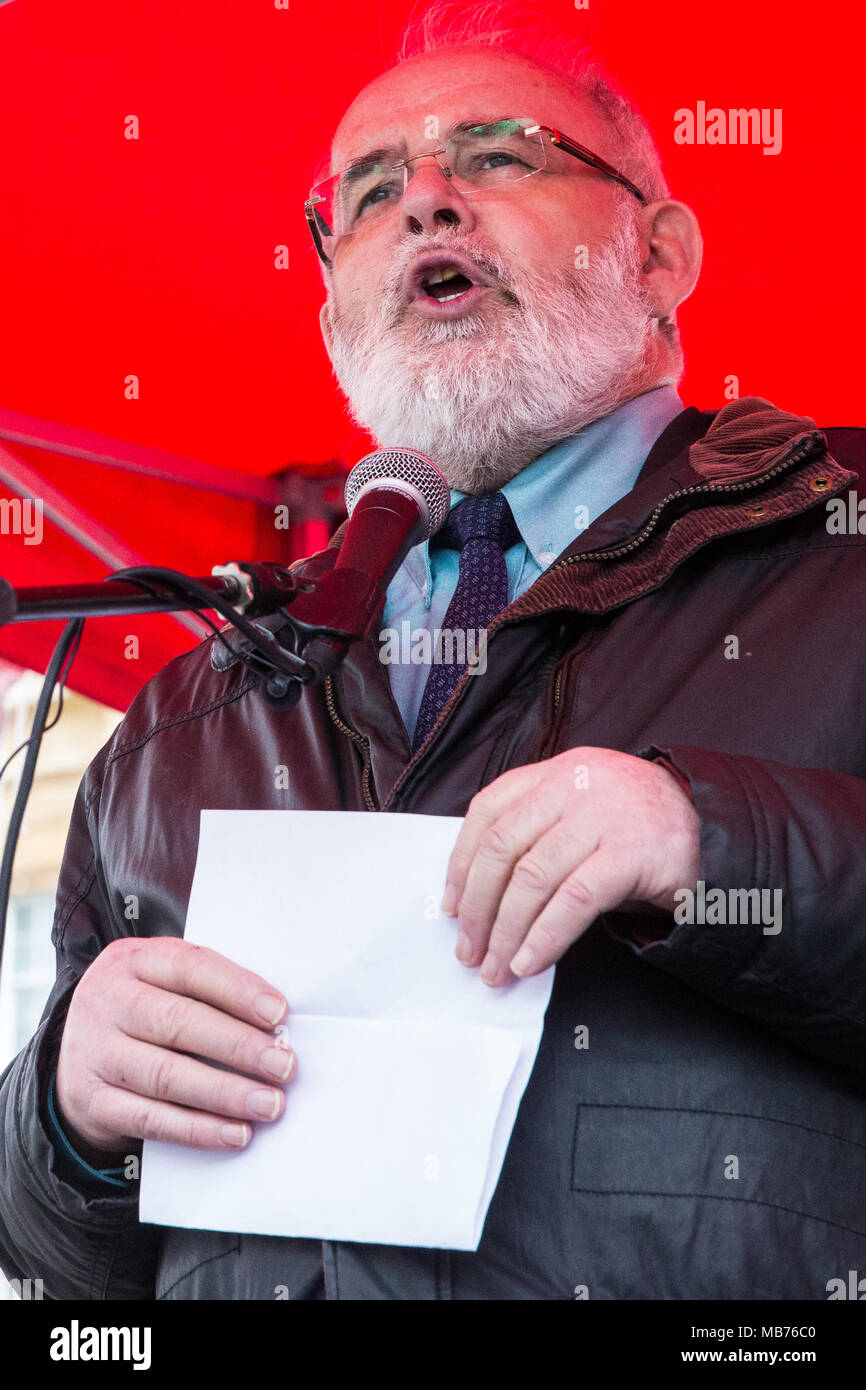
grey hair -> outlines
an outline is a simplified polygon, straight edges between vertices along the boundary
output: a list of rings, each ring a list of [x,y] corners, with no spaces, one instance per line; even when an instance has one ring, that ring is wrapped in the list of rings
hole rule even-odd
[[[597,151],[639,187],[649,202],[670,196],[659,152],[647,122],[621,86],[613,80],[580,37],[563,33],[531,3],[517,3],[513,0],[435,0],[415,7],[405,27],[397,54],[399,64],[421,55],[451,48],[497,48],[520,55],[564,78],[573,92],[590,100],[602,118],[610,135],[608,149]],[[632,195],[622,188],[622,199],[633,201]]]

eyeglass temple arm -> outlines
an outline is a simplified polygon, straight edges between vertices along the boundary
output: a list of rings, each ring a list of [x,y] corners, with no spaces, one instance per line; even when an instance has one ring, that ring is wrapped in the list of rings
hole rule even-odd
[[[648,201],[635,184],[609,164],[587,148],[553,128],[543,125],[532,128],[546,133],[553,144],[560,147],[568,153],[601,171],[631,192],[644,206]],[[527,131],[527,135],[533,132]]]
[[[305,215],[308,222],[315,248],[320,259],[324,265],[330,268],[332,263],[330,259],[324,251],[316,219],[316,214],[313,200],[309,199],[305,203]]]

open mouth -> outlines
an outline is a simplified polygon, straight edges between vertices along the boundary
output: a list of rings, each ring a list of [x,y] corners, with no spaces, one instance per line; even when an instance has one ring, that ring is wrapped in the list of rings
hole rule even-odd
[[[407,299],[412,302],[424,313],[436,315],[440,313],[447,316],[463,311],[464,301],[467,308],[491,286],[490,280],[472,261],[454,251],[421,254],[409,268],[404,286]]]
[[[424,293],[442,303],[458,299],[472,288],[475,282],[454,265],[447,265],[434,271],[421,280],[420,285]]]

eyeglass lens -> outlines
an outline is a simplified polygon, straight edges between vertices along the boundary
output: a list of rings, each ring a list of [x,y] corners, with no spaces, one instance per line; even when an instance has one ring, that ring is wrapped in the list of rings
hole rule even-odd
[[[530,121],[504,118],[496,122],[459,129],[438,147],[435,156],[441,169],[471,196],[495,190],[539,171],[546,163],[546,150],[541,134],[525,135]],[[404,162],[396,152],[393,159],[356,164],[341,174],[316,185],[311,194],[319,231],[325,236],[342,236],[362,229],[394,208],[404,192]],[[420,156],[415,154],[404,161],[410,165]]]

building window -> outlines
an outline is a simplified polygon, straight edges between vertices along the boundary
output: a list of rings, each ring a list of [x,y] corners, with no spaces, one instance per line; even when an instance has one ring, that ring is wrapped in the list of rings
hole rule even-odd
[[[50,938],[54,907],[54,894],[45,893],[26,896],[11,897],[2,970],[0,974],[0,1070],[4,1069],[29,1041],[37,1027],[55,978],[55,952]]]

